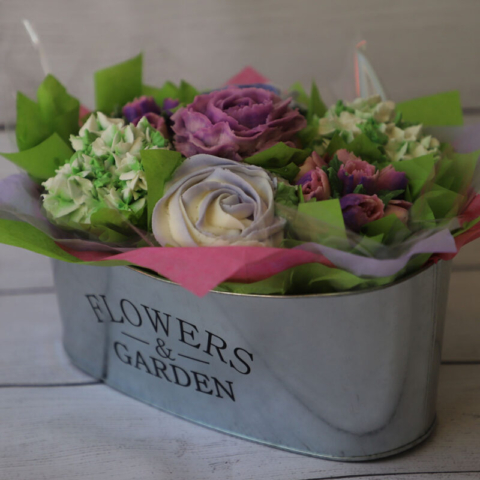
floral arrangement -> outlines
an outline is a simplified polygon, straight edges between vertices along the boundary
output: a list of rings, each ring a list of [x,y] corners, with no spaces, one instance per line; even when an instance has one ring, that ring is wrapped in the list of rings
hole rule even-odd
[[[143,85],[141,56],[95,73],[96,111],[88,112],[51,74],[38,88],[36,102],[18,92],[16,137],[19,153],[2,154],[27,172],[0,181],[0,241],[70,262],[105,265],[138,265],[179,283],[200,296],[212,289],[244,293],[279,294],[318,293],[359,289],[388,284],[433,262],[454,257],[462,245],[480,236],[480,201],[474,176],[480,151],[472,147],[471,135],[463,123],[458,92],[449,92],[396,104],[376,96],[339,102],[327,109],[314,83],[309,94],[298,83],[283,93],[250,69],[222,87],[201,93],[188,83],[167,82],[160,88]]]

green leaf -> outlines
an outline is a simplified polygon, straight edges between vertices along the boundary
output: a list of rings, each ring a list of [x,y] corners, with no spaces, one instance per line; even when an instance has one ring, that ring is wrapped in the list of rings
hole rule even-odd
[[[51,75],[47,75],[37,90],[38,104],[21,93],[17,92],[17,122],[16,129],[17,145],[20,151],[28,150],[40,144],[55,132],[67,143],[71,134],[76,135],[79,130],[79,101],[70,95],[57,79]]]
[[[350,290],[364,286],[369,286],[384,281],[384,279],[365,280],[341,269],[328,267],[324,265],[315,263],[311,263],[294,267],[286,270],[264,280],[252,283],[225,282],[219,285],[216,290],[236,293],[249,294],[278,295],[297,294],[328,293],[338,291]]]
[[[355,188],[353,192],[351,193],[358,194],[366,194],[366,192],[365,188],[363,184],[358,184]]]
[[[463,116],[459,91],[450,91],[447,92],[415,99],[396,104],[396,110],[401,113],[404,121],[410,122],[421,123],[426,126],[459,126],[463,125]]]
[[[299,203],[305,203],[305,199],[303,193],[303,191],[301,187],[300,186],[297,190],[298,197],[299,201]]]
[[[356,289],[366,283],[367,281],[351,273],[341,269],[328,267],[321,264],[311,263],[293,267],[292,272],[291,285],[288,293],[292,294],[326,293]]]
[[[297,137],[303,147],[309,147],[316,139],[319,136],[318,131],[318,119],[316,116],[313,122],[309,125],[297,133]]]
[[[56,170],[68,160],[72,157],[73,151],[62,139],[57,133],[54,133],[40,144],[30,149],[15,153],[2,153],[3,156],[25,170],[33,177],[42,181],[54,176]]]
[[[309,202],[299,204],[298,209],[299,213],[310,216],[324,224],[326,224],[335,231],[335,236],[346,237],[345,227],[339,199],[332,199],[330,200],[326,200],[313,203]]]
[[[434,213],[430,207],[426,198],[420,196],[413,204],[409,211],[410,223],[417,228],[434,228],[436,224],[435,217]]]
[[[119,105],[122,106],[138,97],[142,96],[142,62],[143,64],[142,53],[134,58],[110,67],[97,71],[94,76],[96,108],[108,115]]]
[[[302,164],[312,151],[308,150],[305,150],[289,147],[284,142],[279,142],[271,147],[246,158],[243,162],[253,165],[259,166],[268,170],[272,169],[285,167],[292,162],[297,165]]]
[[[385,206],[387,206],[390,201],[397,197],[401,195],[406,191],[404,190],[397,190],[391,191],[386,190],[378,192],[377,196],[381,199]],[[364,192],[360,192],[358,193],[362,193]]]
[[[340,162],[337,156],[338,155],[334,155],[333,159],[329,162],[328,166],[334,170],[336,174],[339,171],[342,165],[342,162]]]
[[[182,155],[178,152],[162,149],[156,149],[152,150],[141,150],[141,159],[145,172],[148,190],[147,197],[148,219],[148,228],[150,229],[153,210],[158,201],[163,197],[165,185],[172,177],[176,169],[180,166],[183,161]]]
[[[321,98],[317,85],[312,81],[310,100],[309,105],[307,119],[308,124],[312,120],[314,115],[320,118],[324,116],[327,111],[327,107],[326,106]]]
[[[365,255],[369,256],[374,257],[378,254],[379,246],[383,244],[384,234],[380,234],[371,237],[365,236],[361,237],[360,241],[357,243],[350,253],[357,255],[365,256]]]
[[[347,144],[345,148],[356,156],[361,158],[362,160],[379,163],[382,163],[386,161],[386,157],[380,150],[378,145],[374,143],[364,134],[360,134],[351,142]]]
[[[57,132],[65,142],[69,142],[70,135],[76,135],[79,130],[79,120],[80,102],[75,98],[68,94],[64,86],[52,75],[47,75],[37,91],[38,105],[44,121],[52,133]]]
[[[292,162],[287,165],[283,167],[277,168],[270,168],[269,171],[282,177],[290,182],[293,182],[298,174],[300,170],[300,168],[294,163]]]
[[[436,220],[440,220],[452,218],[458,214],[460,207],[464,205],[465,201],[465,197],[452,191],[438,185],[433,185],[431,190],[425,193],[423,196],[427,201],[434,215]]]
[[[391,163],[396,171],[400,171],[405,173],[409,182],[408,189],[412,197],[412,201],[416,200],[428,182],[432,180],[434,176],[434,172],[435,160],[433,154],[428,154],[421,157]]]
[[[288,92],[294,93],[294,99],[297,103],[302,104],[306,106],[308,106],[310,102],[310,99],[303,86],[300,82],[295,82],[288,90]]]
[[[88,229],[91,233],[97,236],[101,242],[110,243],[119,243],[127,241],[131,232],[129,224],[131,220],[129,215],[125,215],[125,212],[110,208],[102,208],[91,215],[91,225]],[[137,225],[142,229],[143,225]]]
[[[243,294],[272,295],[286,295],[291,285],[291,274],[290,269],[281,272],[266,279],[256,282],[251,283],[229,282],[223,282],[214,289],[215,291],[236,293]]]
[[[28,250],[52,258],[73,263],[79,263],[88,265],[107,266],[113,266],[128,265],[130,262],[122,261],[113,261],[85,262],[69,254],[55,243],[47,234],[27,223],[13,220],[0,219],[0,243],[10,245]]]
[[[20,221],[0,219],[0,243],[14,246],[26,249],[53,258],[67,261],[75,263],[80,262],[77,258],[69,254],[57,245],[48,235],[29,224]]]
[[[399,243],[403,241],[411,235],[411,231],[405,225],[397,216],[392,214],[370,223],[362,227],[361,232],[370,237],[376,237],[379,235],[383,235],[383,243],[387,245],[395,243]]]
[[[167,141],[160,132],[155,130],[156,131],[151,131],[150,136],[152,144],[160,148],[162,148],[166,146]]]
[[[298,192],[297,194],[298,186],[292,186],[279,182],[277,188],[275,196],[275,202],[291,208],[296,208],[299,203]]]
[[[339,150],[347,148],[347,144],[340,134],[339,132],[335,132],[327,148],[326,153],[331,157]]]
[[[338,177],[338,170],[335,170],[335,168],[329,167],[327,170],[327,174],[329,179],[329,183],[331,188],[331,194],[332,198],[341,198],[343,193],[343,189],[344,187],[342,182]]]
[[[179,98],[179,88],[169,81],[166,81],[161,88],[145,85],[143,85],[142,90],[142,95],[150,96],[153,97],[157,104],[161,106],[163,105],[164,100],[168,98],[177,99]]]
[[[474,175],[475,169],[479,159],[480,154],[480,150],[465,154],[453,153],[450,159],[445,158],[440,161],[437,175],[435,179],[435,183],[456,193],[465,193],[471,184]]]
[[[17,92],[17,98],[16,107],[17,113],[16,136],[17,146],[20,151],[31,149],[41,143],[51,135],[51,130],[44,121],[39,107],[37,103],[24,95],[20,92]]]
[[[184,104],[188,104],[192,103],[194,99],[199,93],[197,89],[185,81],[181,80],[178,93],[180,102]]]

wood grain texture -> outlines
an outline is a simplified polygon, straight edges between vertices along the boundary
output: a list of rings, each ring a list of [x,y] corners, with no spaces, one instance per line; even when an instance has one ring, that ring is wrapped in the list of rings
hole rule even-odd
[[[91,377],[85,375],[70,363],[63,349],[61,335],[61,324],[55,294],[38,294],[36,295],[20,295],[0,296],[0,387],[6,385],[79,383],[92,381]]]
[[[460,473],[456,472],[452,473],[438,473],[405,474],[396,475],[392,476],[386,476],[380,475],[356,477],[343,477],[344,479],[347,478],[353,479],[357,478],[361,478],[361,480],[478,480],[479,476],[478,472],[464,473]]]
[[[2,434],[0,438],[0,478],[11,480],[63,480],[67,479],[128,480],[139,477],[143,480],[164,478],[198,480],[267,478],[271,480],[324,479],[351,476],[383,475],[387,479],[396,474],[431,472],[480,472],[480,366],[444,366],[442,370],[439,400],[439,426],[430,439],[416,449],[396,457],[375,462],[351,464],[327,461],[301,456],[248,442],[203,428],[151,408],[101,385],[63,388],[13,388],[0,390],[0,415],[2,419]],[[451,474],[444,479],[462,478]]]
[[[460,89],[465,106],[480,106],[479,63],[476,44],[480,3],[475,0],[403,0],[333,0],[292,2],[288,0],[245,0],[238,2],[219,0],[178,0],[174,2],[147,0],[78,0],[74,2],[59,0],[3,0],[1,4],[0,27],[1,36],[0,61],[4,66],[0,71],[0,104],[4,122],[14,119],[13,95],[16,88],[32,92],[41,75],[39,63],[20,22],[25,17],[33,23],[45,45],[51,69],[86,105],[93,106],[92,74],[95,70],[123,60],[144,50],[146,56],[146,81],[158,85],[168,78],[177,81],[184,77],[202,89],[220,85],[245,65],[253,65],[278,84],[285,87],[298,80],[308,85],[314,77],[320,84],[327,100],[332,101],[334,90],[342,91],[341,80],[347,70],[350,83],[351,49],[359,39],[367,38],[369,56],[392,99],[401,100],[452,89]]]
[[[47,257],[17,247],[0,244],[0,294],[4,295],[10,292],[18,292],[19,289],[26,289],[26,294],[30,289],[49,288],[53,287],[53,278],[50,265],[50,261]]]

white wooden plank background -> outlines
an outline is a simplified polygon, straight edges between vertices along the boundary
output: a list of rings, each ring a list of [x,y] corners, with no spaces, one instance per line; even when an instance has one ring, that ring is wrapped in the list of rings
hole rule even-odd
[[[14,296],[7,291],[0,290],[1,320],[1,340],[3,347],[0,351],[0,386],[12,385],[82,383],[92,381],[91,377],[84,374],[70,364],[63,350],[60,333],[61,326],[55,294],[20,295],[18,290]],[[13,347],[5,348],[8,344]]]
[[[391,479],[396,474],[418,473],[417,479],[433,478],[428,475],[419,475],[435,472],[451,472],[443,478],[450,480],[459,478],[455,472],[476,472],[478,479],[480,470],[480,410],[479,365],[461,366],[442,366],[439,399],[439,425],[431,438],[414,450],[395,457],[374,462],[349,464],[322,460],[281,451],[224,435],[193,424],[149,407],[101,385],[40,388],[4,388],[0,390],[0,413],[2,434],[0,438],[0,478],[7,480],[40,480],[91,479],[106,480],[157,479],[194,480],[259,479],[284,480],[350,478],[379,474]]]
[[[45,45],[52,71],[89,106],[93,105],[92,71],[135,55],[142,50],[146,53],[146,80],[157,85],[165,80],[185,78],[203,89],[219,85],[245,65],[251,64],[284,88],[298,80],[306,84],[316,77],[328,99],[330,89],[339,87],[338,81],[349,63],[350,47],[361,38],[367,38],[369,56],[392,99],[400,100],[451,89],[460,89],[465,107],[480,107],[479,60],[477,48],[480,3],[476,0],[308,0],[294,2],[290,0],[177,0],[173,2],[153,0],[75,0],[3,0],[0,4],[0,66],[3,60],[6,68],[0,71],[0,113],[10,121],[14,118],[13,102],[9,96],[17,89],[33,90],[40,73],[38,61],[29,46],[20,21],[26,17],[33,23]]]

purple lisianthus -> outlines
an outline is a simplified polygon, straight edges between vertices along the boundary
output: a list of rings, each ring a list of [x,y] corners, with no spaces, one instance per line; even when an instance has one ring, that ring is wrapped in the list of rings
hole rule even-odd
[[[295,134],[306,126],[306,120],[298,111],[290,108],[290,99],[283,100],[272,92],[261,88],[246,88],[230,87],[223,90],[214,91],[195,97],[193,103],[175,112],[172,117],[175,136],[174,141],[176,149],[187,157],[200,153],[204,153],[239,161],[279,142],[283,142],[292,145]]]
[[[371,195],[386,190],[390,191],[397,190],[404,190],[408,184],[408,180],[404,172],[397,172],[391,164],[379,171],[378,171],[374,165],[362,160],[346,150],[343,149],[336,152],[337,158],[343,163],[338,172],[338,176],[344,186],[343,195],[352,193],[359,184],[363,185],[367,194]]]
[[[343,182],[343,194],[347,195],[352,193],[359,184],[363,185],[367,194],[374,194],[377,190],[377,181],[379,174],[375,166],[370,164],[344,149],[336,151],[337,158],[338,158],[342,164],[338,172],[338,178]]]
[[[322,168],[320,167],[327,166],[327,164],[323,158],[319,156],[318,152],[313,151],[312,153],[304,162],[300,167],[300,170],[295,179],[297,182],[306,174],[317,167]]]
[[[345,224],[350,230],[357,232],[359,231],[361,227],[384,216],[384,205],[381,199],[374,195],[370,196],[361,194],[349,194],[340,199],[340,203]]]
[[[377,180],[376,191],[389,190],[391,191],[396,190],[404,190],[407,186],[408,180],[404,172],[397,172],[392,165],[388,165],[387,167],[383,168],[380,172]]]
[[[304,175],[297,181],[297,185],[301,185],[304,198],[308,202],[311,198],[315,198],[320,201],[329,199],[331,195],[331,190],[327,174],[320,168],[317,167],[313,170],[311,170]]]
[[[138,98],[127,104],[123,107],[122,112],[128,122],[132,123],[137,122],[144,116],[149,113],[153,113],[159,115],[161,114],[161,110],[155,101],[153,97],[142,96]]]

